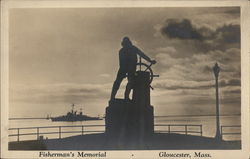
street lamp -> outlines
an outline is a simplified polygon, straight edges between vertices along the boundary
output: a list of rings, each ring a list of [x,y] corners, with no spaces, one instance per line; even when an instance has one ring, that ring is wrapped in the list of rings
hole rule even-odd
[[[221,141],[222,139],[221,133],[220,130],[220,121],[219,116],[220,118],[219,111],[219,97],[218,82],[218,78],[220,70],[220,68],[217,63],[216,63],[213,68],[214,76],[215,74],[216,86],[215,84],[216,90],[216,134],[215,138],[217,141]]]

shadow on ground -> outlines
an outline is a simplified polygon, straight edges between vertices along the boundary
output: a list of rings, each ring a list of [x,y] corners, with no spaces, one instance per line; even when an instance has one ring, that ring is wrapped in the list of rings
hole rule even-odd
[[[100,134],[94,134],[74,136],[61,139],[51,139],[39,141],[32,141],[10,142],[9,145],[9,149],[12,150],[179,150],[186,149],[184,150],[190,149],[188,150],[196,149],[194,150],[201,149],[241,149],[241,141],[223,141],[219,142],[212,138],[197,136],[177,134],[170,134],[156,133],[149,137],[145,139],[141,139],[129,137],[123,139],[120,137],[111,136],[107,136],[104,132]]]

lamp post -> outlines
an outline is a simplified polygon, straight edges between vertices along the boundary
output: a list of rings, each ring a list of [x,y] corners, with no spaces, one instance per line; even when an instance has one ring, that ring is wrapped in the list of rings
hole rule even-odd
[[[213,68],[213,71],[215,76],[216,86],[215,84],[216,90],[216,134],[215,139],[218,141],[222,140],[222,138],[220,130],[220,121],[219,116],[220,118],[219,111],[219,97],[218,82],[218,78],[220,70],[220,68],[217,63],[216,63]]]

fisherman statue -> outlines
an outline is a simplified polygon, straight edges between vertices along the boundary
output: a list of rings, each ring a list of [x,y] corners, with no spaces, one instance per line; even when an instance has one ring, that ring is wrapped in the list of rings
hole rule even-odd
[[[154,75],[151,66],[157,62],[152,60],[139,49],[135,46],[132,43],[128,37],[124,37],[121,43],[122,47],[119,52],[119,68],[116,79],[114,82],[111,94],[111,98],[109,104],[106,108],[105,125],[105,132],[108,136],[122,138],[125,140],[129,138],[134,141],[138,140],[143,141],[144,138],[150,136],[154,133],[154,111],[153,107],[150,102],[150,88],[152,89],[150,84],[154,77],[159,77],[159,75]],[[127,76],[128,81],[125,92],[125,99],[121,99],[115,98],[117,92],[119,88],[122,81]],[[132,88],[133,90],[132,100],[128,99]],[[142,58],[151,64],[142,63]],[[137,56],[139,56],[139,60],[138,60]],[[146,69],[142,69],[143,66]]]
[[[125,100],[129,101],[129,95],[133,86],[135,77],[137,62],[138,61],[137,56],[138,55],[147,61],[151,63],[151,65],[156,63],[156,61],[154,60],[152,60],[139,49],[135,46],[132,43],[128,37],[124,37],[121,44],[123,46],[122,47],[119,52],[119,67],[120,65],[117,75],[116,80],[115,80],[112,88],[111,97],[110,101],[114,100],[121,83],[124,78],[127,77],[128,81],[125,92],[124,97],[125,95]]]

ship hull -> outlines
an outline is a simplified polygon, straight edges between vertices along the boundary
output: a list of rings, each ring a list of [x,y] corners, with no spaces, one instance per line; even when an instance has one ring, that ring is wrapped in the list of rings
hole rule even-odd
[[[101,118],[93,117],[79,116],[81,117],[72,117],[63,116],[59,117],[53,117],[50,119],[54,122],[58,121],[69,122],[81,121],[96,120],[103,120]]]

